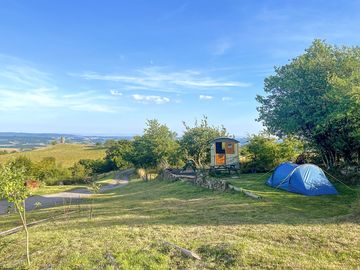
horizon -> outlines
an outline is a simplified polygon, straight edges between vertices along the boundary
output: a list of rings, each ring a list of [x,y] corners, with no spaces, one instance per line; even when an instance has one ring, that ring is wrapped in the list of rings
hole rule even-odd
[[[360,36],[356,34],[360,26],[360,1],[348,1],[339,5],[337,1],[303,1],[298,3],[257,1],[224,1],[220,3],[204,1],[162,1],[150,2],[146,1],[128,2],[107,1],[106,5],[100,2],[80,1],[49,2],[45,1],[4,1],[0,10],[0,34],[2,38],[0,45],[0,121],[3,132],[52,133],[91,136],[130,136],[143,133],[146,119],[157,119],[181,136],[184,130],[182,120],[191,125],[205,114],[211,125],[224,125],[228,132],[238,137],[245,137],[263,130],[262,124],[254,120],[258,117],[255,95],[264,95],[263,87],[264,79],[274,73],[274,66],[280,66],[304,52],[314,39],[321,39],[336,45],[356,46],[360,40]]]

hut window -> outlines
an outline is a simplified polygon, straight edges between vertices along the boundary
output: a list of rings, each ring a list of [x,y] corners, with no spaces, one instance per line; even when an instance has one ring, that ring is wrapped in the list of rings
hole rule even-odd
[[[220,142],[216,142],[216,154],[225,154],[225,145],[224,145],[225,143]]]

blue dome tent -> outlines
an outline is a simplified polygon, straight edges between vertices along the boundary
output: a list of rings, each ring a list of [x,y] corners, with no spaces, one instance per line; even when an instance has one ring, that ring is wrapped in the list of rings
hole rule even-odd
[[[271,177],[267,180],[266,184],[272,187],[279,188],[291,192],[298,193],[310,196],[323,195],[334,194],[338,194],[337,190],[334,187],[327,178],[324,173],[322,169],[315,165],[311,164],[307,164],[299,165],[287,162],[279,165],[275,170]]]

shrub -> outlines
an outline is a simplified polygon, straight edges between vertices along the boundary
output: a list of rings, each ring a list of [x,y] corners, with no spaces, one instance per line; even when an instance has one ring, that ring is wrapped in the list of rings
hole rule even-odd
[[[294,138],[287,138],[282,141],[278,141],[277,139],[266,135],[267,134],[251,135],[248,144],[242,147],[241,151],[242,159],[242,172],[263,172],[268,171],[272,169],[281,163],[286,161],[290,161],[294,162],[298,156],[302,153],[304,147],[302,142]]]

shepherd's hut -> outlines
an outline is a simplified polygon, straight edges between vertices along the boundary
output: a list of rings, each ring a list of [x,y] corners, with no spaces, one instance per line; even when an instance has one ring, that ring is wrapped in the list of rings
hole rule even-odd
[[[211,168],[216,170],[220,169],[229,170],[238,170],[240,166],[239,159],[239,141],[233,138],[224,137],[220,137],[215,139],[210,142],[211,146]]]

